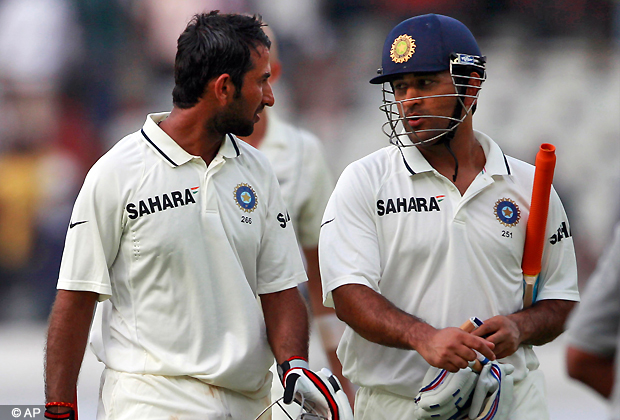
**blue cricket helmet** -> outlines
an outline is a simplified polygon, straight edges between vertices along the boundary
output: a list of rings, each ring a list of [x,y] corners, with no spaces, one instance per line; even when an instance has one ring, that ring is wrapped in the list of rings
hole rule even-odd
[[[397,75],[406,73],[427,72],[435,72],[449,70],[451,61],[457,55],[463,57],[463,60],[472,60],[472,56],[479,59],[482,55],[480,49],[474,37],[468,28],[461,22],[451,17],[435,14],[427,14],[410,18],[395,26],[389,34],[384,44],[382,56],[382,68],[378,71],[379,75],[369,81],[373,84],[380,84],[391,80]],[[475,64],[473,63],[462,62],[458,64]]]

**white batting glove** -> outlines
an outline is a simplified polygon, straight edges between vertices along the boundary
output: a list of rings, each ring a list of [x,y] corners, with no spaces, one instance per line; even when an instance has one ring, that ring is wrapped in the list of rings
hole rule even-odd
[[[513,397],[513,378],[511,374],[514,372],[514,366],[510,364],[503,364],[494,361],[488,363],[483,367],[476,385],[469,411],[469,418],[473,420],[503,420],[507,418],[510,413]]]
[[[278,366],[278,373],[284,387],[284,395],[283,402],[290,405],[294,400],[330,420],[353,420],[353,414],[347,397],[343,390],[341,385],[336,376],[332,372],[325,368],[317,372],[310,371],[308,363],[304,358],[294,357]]]
[[[476,381],[478,375],[469,367],[462,369],[455,373],[451,373],[443,369],[430,366],[423,380],[424,385],[420,390],[414,401],[416,405],[415,412],[416,419],[424,419],[443,420],[464,418],[467,414],[465,408],[475,387]]]

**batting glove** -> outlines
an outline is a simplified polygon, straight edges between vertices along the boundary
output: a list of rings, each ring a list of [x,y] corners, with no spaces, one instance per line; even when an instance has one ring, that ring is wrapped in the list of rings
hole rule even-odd
[[[478,375],[469,367],[462,369],[455,373],[451,373],[443,369],[430,366],[423,380],[424,385],[420,390],[414,401],[416,405],[415,412],[416,419],[427,419],[448,420],[465,418],[467,414],[467,408],[470,398],[475,386]]]
[[[310,371],[307,360],[299,357],[293,357],[278,366],[278,373],[283,384],[284,388],[283,402],[290,405],[294,400],[330,420],[353,420],[353,414],[347,398],[338,379],[328,369],[324,368],[317,372]]]
[[[514,372],[514,366],[510,364],[503,364],[494,361],[488,363],[483,367],[476,385],[469,411],[469,418],[476,420],[504,420],[509,416],[513,398],[513,378],[511,374]]]

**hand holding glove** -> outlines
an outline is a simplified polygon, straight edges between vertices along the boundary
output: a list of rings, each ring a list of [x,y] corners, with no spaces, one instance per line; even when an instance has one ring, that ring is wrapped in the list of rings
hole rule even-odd
[[[482,370],[475,388],[469,412],[469,418],[475,420],[503,420],[507,418],[510,412],[513,398],[513,378],[511,374],[515,371],[512,364],[504,364],[494,361],[486,364]]]
[[[477,374],[469,367],[462,369],[455,373],[451,373],[443,369],[430,366],[423,380],[424,386],[420,389],[418,394],[415,399],[416,409],[415,411],[416,419],[431,419],[443,420],[464,418],[466,413],[465,409],[476,384]]]
[[[294,400],[330,420],[353,420],[353,414],[346,395],[342,389],[341,385],[336,376],[332,372],[325,368],[318,372],[311,371],[306,360],[299,357],[293,357],[278,366],[278,373],[284,387],[284,395],[283,402],[290,405]]]

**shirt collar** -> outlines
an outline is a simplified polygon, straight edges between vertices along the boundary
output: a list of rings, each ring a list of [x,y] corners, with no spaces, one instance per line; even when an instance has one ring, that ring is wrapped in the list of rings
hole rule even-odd
[[[488,136],[481,132],[474,130],[475,136],[478,141],[482,146],[486,161],[484,169],[489,175],[510,175],[512,171],[504,154],[498,145]],[[407,164],[414,173],[420,173],[434,171],[434,169],[415,146],[400,148],[403,154]]]
[[[235,135],[227,134],[224,141],[219,150],[218,155],[221,155],[226,158],[233,158],[238,156],[242,153],[242,149],[239,147],[239,143],[243,140],[238,139]]]
[[[148,114],[144,125],[141,131],[142,136],[144,140],[154,151],[159,156],[171,166],[176,167],[184,164],[197,157],[187,152],[160,128],[158,124],[169,116],[169,112]],[[242,150],[238,147],[239,140],[231,134],[227,134],[224,141],[217,154],[227,158],[231,158],[239,156]]]
[[[485,155],[486,161],[484,169],[488,175],[511,175],[511,169],[503,152],[497,143],[484,133],[474,130],[476,138],[482,147]]]

